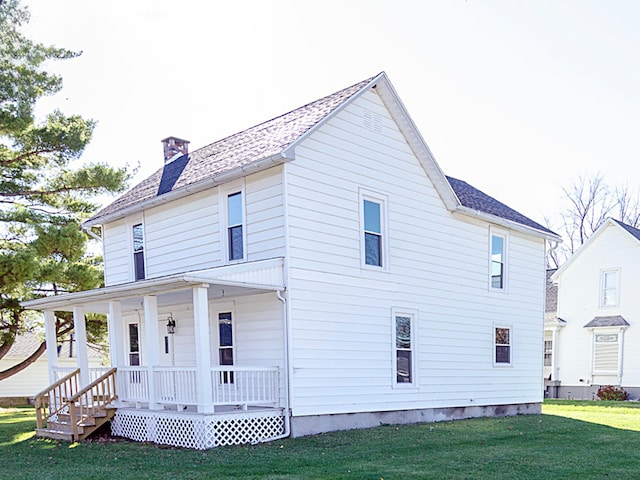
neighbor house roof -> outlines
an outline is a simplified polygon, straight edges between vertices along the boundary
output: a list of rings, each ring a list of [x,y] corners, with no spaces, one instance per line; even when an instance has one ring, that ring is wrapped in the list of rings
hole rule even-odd
[[[413,149],[448,209],[468,215],[484,214],[486,219],[504,223],[508,226],[521,226],[555,240],[561,240],[555,233],[463,181],[444,176],[395,92],[384,72],[255,126],[222,139],[168,163],[99,212],[84,225],[89,226],[108,222],[139,210],[196,192],[245,174],[292,160],[294,147],[314,129],[369,89],[375,87]]]
[[[33,332],[26,332],[17,335],[14,341],[6,355],[6,358],[19,359],[23,359],[33,354],[44,340],[44,335],[40,336]],[[76,358],[75,340],[65,339],[59,344],[58,358]],[[103,348],[97,345],[88,342],[88,359],[97,361],[102,360],[103,355],[102,352]]]
[[[640,230],[636,228],[626,224],[618,220],[612,219],[612,221],[619,225],[621,227],[628,232],[638,240],[640,240]]]
[[[595,317],[589,322],[583,328],[605,327],[620,326],[629,326],[629,324],[622,316],[618,315],[616,316],[599,316]]]

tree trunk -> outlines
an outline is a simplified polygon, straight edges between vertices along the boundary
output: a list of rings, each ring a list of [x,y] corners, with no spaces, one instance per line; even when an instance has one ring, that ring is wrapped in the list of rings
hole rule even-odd
[[[0,371],[0,381],[10,377],[16,374],[25,369],[32,364],[45,352],[46,348],[46,342],[42,342],[35,352],[30,355],[29,357],[17,364],[3,371]]]

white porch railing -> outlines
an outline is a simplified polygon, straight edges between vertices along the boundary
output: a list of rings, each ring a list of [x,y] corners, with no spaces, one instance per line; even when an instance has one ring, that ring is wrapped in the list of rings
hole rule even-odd
[[[89,371],[90,375],[90,381],[92,382],[96,380],[109,371],[112,367],[104,366],[102,367],[90,367]],[[66,376],[75,371],[77,367],[54,367],[53,369],[55,376],[56,380],[59,380]]]
[[[212,394],[211,405],[240,405],[245,408],[250,405],[271,406],[279,406],[279,367],[249,367],[226,366],[211,368]],[[153,367],[155,393],[153,398],[157,405],[197,405],[196,367]],[[150,402],[148,375],[150,370],[146,367],[118,367],[119,400],[140,403]]]

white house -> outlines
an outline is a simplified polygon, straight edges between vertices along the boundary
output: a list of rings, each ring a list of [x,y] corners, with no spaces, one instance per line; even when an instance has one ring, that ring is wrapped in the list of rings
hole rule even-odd
[[[564,398],[589,399],[594,398],[600,386],[623,386],[634,399],[640,397],[640,331],[637,327],[640,319],[640,230],[613,219],[608,219],[594,233],[550,278],[557,286],[557,313],[548,317],[545,323],[546,379],[552,381],[557,387],[558,396]]]
[[[28,399],[44,389],[50,384],[49,369],[46,355],[41,355],[36,361],[23,370],[5,379],[0,381],[0,404],[9,403],[26,404]],[[26,332],[17,336],[14,343],[4,357],[0,359],[0,371],[8,370],[29,357],[42,343],[42,338],[33,332]],[[72,337],[61,342],[57,349],[57,369],[60,374],[73,371],[76,367],[78,361],[75,352],[75,341]],[[98,373],[103,363],[103,356],[99,346],[89,344],[87,352],[89,367]]]
[[[556,234],[464,182],[444,175],[385,74],[381,74],[190,153],[187,141],[172,136],[164,140],[165,164],[154,174],[88,220],[86,227],[102,226],[106,286],[101,289],[30,301],[26,307],[43,311],[47,326],[52,327],[52,310],[74,311],[78,339],[82,337],[84,312],[108,313],[112,373],[117,391],[112,432],[129,438],[200,448],[368,426],[480,416],[539,412],[542,399],[542,355],[546,243],[560,241]],[[78,375],[80,386],[90,380],[82,358]],[[116,398],[106,381],[96,398]]]

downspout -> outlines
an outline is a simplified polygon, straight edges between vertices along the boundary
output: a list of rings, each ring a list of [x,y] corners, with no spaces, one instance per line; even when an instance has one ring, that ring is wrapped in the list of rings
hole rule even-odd
[[[283,305],[283,324],[284,356],[284,367],[285,377],[287,380],[285,384],[285,393],[284,418],[285,422],[284,429],[284,433],[278,436],[270,438],[268,441],[272,441],[290,437],[291,430],[290,396],[289,379],[289,350],[288,345],[289,341],[288,328],[288,314],[287,301],[282,295],[283,290],[276,290],[276,295]]]
[[[99,236],[92,232],[91,228],[84,225],[81,226],[82,230],[83,230],[91,237],[101,243],[103,239]]]

